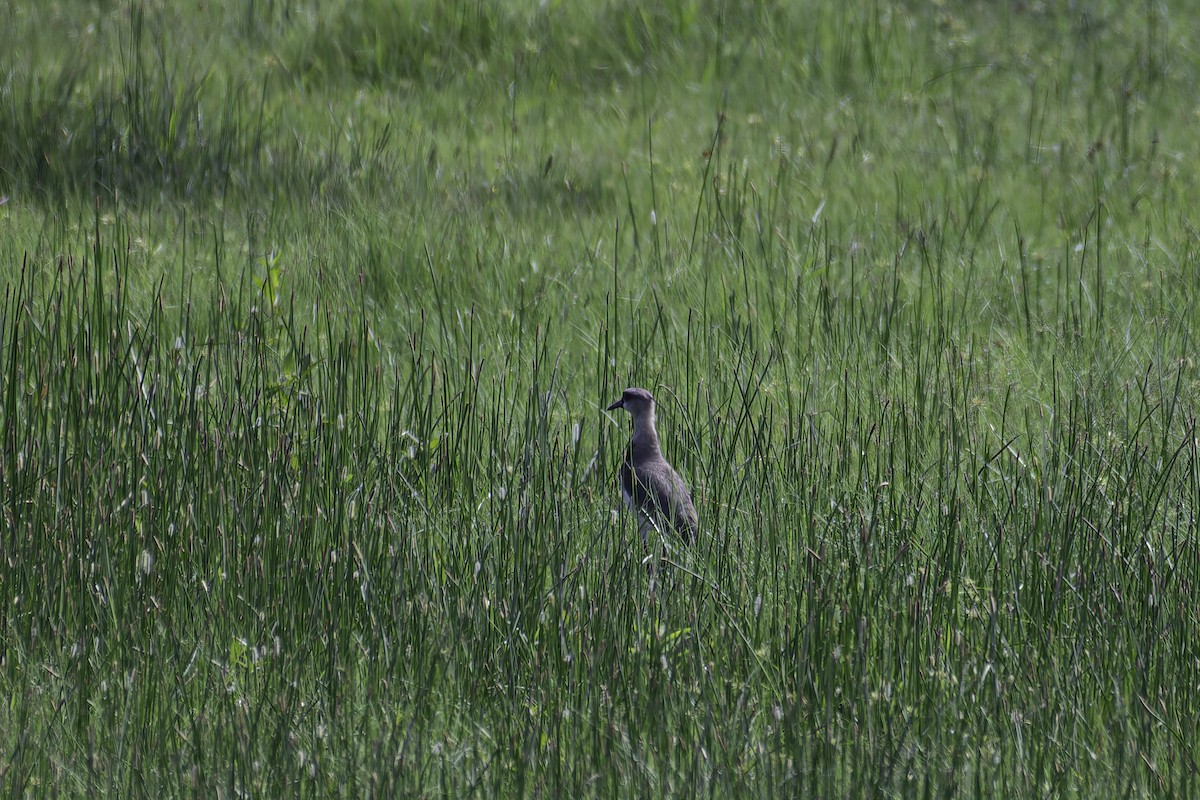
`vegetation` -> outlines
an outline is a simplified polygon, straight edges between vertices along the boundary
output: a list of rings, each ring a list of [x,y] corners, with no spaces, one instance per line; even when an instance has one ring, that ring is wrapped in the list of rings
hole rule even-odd
[[[0,10],[0,477],[0,795],[77,797],[1196,796],[1200,708],[1198,372],[1199,268],[1194,13],[1157,3],[779,2],[742,0],[336,3],[217,0],[203,4],[15,0]],[[643,549],[614,483],[628,422],[601,409],[632,384],[655,392],[666,453],[691,484],[702,523],[696,546]]]

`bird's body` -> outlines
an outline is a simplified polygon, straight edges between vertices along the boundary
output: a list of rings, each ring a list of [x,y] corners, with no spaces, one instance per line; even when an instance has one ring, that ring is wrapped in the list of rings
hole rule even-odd
[[[608,410],[623,408],[631,414],[633,421],[633,434],[620,470],[620,481],[623,500],[639,519],[639,528],[644,542],[648,541],[649,531],[672,529],[688,543],[695,538],[698,526],[697,514],[686,485],[678,473],[663,456],[655,426],[655,408],[653,396],[645,389],[631,388],[623,392],[622,399],[609,406]]]

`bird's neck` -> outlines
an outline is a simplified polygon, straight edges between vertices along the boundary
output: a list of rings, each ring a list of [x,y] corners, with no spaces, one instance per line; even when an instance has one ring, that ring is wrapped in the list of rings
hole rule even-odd
[[[660,453],[660,447],[655,425],[655,414],[651,411],[644,414],[636,416],[633,421],[632,446],[636,453]]]

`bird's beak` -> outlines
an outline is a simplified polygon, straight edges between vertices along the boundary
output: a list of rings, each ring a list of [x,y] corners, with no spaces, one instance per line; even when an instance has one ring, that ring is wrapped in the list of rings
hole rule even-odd
[[[606,410],[611,411],[619,408],[623,408],[624,404],[624,400],[622,398],[609,405]]]

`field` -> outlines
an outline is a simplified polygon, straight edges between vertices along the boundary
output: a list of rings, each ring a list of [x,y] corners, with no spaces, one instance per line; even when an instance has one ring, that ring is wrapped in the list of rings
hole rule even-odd
[[[1200,452],[1196,336],[1200,333],[1199,10],[1148,2],[620,0],[336,2],[13,0],[0,8],[0,697],[0,797],[1197,797],[1200,732]],[[603,410],[628,385],[655,392],[664,450],[691,485],[701,521],[698,542],[643,545],[616,486],[629,419]]]

